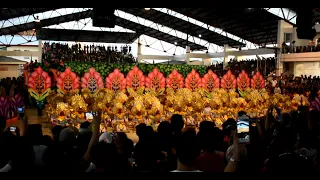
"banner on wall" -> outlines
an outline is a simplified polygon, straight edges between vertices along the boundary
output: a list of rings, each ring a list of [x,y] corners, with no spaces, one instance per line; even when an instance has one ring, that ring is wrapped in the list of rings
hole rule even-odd
[[[8,71],[8,67],[6,66],[0,66],[0,71]]]

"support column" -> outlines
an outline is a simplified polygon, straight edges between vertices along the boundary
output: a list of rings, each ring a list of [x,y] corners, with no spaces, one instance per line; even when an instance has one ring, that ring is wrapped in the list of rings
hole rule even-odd
[[[139,35],[138,41],[138,45],[137,52],[138,50],[137,55],[138,59],[138,63],[141,63],[142,59],[141,57],[142,53],[142,49],[140,36]]]
[[[276,76],[280,76],[283,72],[283,62],[281,62],[282,50],[281,52],[282,46],[283,41],[284,43],[284,26],[283,28],[285,21],[283,20],[279,20],[278,23],[277,40],[277,44],[278,50],[277,50],[276,67]]]
[[[223,70],[225,70],[228,64],[229,59],[228,58],[228,52],[227,54],[228,50],[228,45],[226,45],[228,44],[224,45],[224,50],[223,65]]]
[[[38,58],[38,62],[41,63],[42,61],[42,55],[43,49],[42,51],[43,46],[41,38],[39,41],[39,45],[38,48],[39,46],[39,51],[40,53]]]
[[[186,63],[189,64],[190,64],[190,54],[191,50],[190,52],[190,47],[188,46],[186,46]]]

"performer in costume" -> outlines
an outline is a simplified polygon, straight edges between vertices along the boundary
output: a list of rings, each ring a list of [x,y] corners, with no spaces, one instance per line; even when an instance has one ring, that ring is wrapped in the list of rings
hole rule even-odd
[[[30,94],[35,100],[37,108],[38,114],[38,116],[42,116],[42,110],[45,103],[45,98],[49,95],[51,86],[51,79],[47,72],[44,72],[42,68],[38,66],[28,79],[28,84],[29,90],[28,90]]]

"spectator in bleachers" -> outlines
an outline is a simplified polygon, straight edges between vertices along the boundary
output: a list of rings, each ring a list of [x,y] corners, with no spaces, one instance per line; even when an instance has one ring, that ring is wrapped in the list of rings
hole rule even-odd
[[[254,73],[258,71],[263,75],[264,75],[266,70],[266,75],[270,74],[271,72],[275,71],[276,67],[275,65],[276,63],[276,59],[277,58],[274,57],[270,58],[263,58],[259,60],[255,59],[250,59],[242,60],[240,61],[235,59],[231,59],[228,63],[227,68],[229,70],[237,77],[242,70],[245,70],[248,74],[250,76],[254,75]],[[227,71],[228,70],[223,70],[223,63],[219,63],[215,65],[213,65],[209,68],[213,71],[220,77],[222,77]]]
[[[295,41],[294,42],[289,45],[291,46],[287,46],[284,42],[284,44],[282,44],[282,47],[281,52],[284,53],[298,53],[315,52],[319,52],[320,50],[320,42],[318,38],[317,43],[317,45],[314,41],[310,41],[308,45],[302,46],[296,46],[294,45]],[[290,45],[292,44],[292,46]]]
[[[54,43],[50,44],[46,42],[43,47],[43,57],[42,55],[44,61],[53,62],[57,62],[64,61],[62,62],[73,61],[87,61],[96,62],[119,63],[135,63],[136,61],[131,52],[131,46],[121,46],[118,50],[117,46],[109,46],[107,47],[99,45],[85,45],[82,47],[80,43],[78,44],[73,44],[70,48],[68,44]]]

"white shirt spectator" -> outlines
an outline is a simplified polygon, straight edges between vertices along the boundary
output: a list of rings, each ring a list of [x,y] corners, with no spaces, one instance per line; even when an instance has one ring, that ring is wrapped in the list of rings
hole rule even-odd
[[[273,80],[271,81],[272,87],[275,87],[277,84],[277,80]]]

